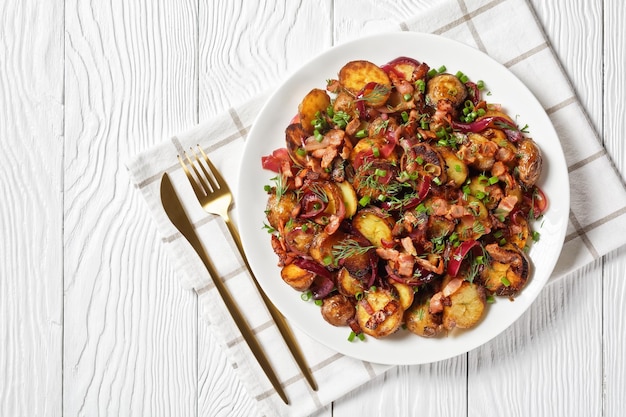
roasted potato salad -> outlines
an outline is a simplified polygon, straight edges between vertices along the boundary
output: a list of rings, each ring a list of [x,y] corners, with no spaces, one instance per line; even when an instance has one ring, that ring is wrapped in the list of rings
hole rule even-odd
[[[337,79],[327,80],[326,88],[315,88],[303,97],[298,108],[289,110],[291,123],[285,128],[285,146],[262,158],[263,167],[276,173],[267,187],[266,224],[284,282],[320,306],[321,317],[333,326],[346,326],[352,334],[384,338],[406,327],[407,333],[425,337],[443,337],[456,329],[469,329],[480,325],[494,297],[515,298],[531,278],[532,265],[525,252],[539,236],[534,221],[547,209],[547,198],[537,185],[542,173],[541,150],[525,129],[520,129],[502,106],[484,101],[484,81],[471,81],[463,72],[449,73],[443,65],[435,68],[411,58],[401,57],[383,65],[362,60],[350,61],[338,71]]]

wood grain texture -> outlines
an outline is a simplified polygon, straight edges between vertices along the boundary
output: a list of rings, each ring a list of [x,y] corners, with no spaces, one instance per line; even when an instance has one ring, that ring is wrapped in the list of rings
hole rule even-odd
[[[38,1],[0,2],[0,141],[2,148],[0,155],[0,298],[0,416],[62,416],[62,362],[63,306],[62,292],[63,224],[63,198],[62,193],[63,169],[63,1],[50,1],[40,5]]]
[[[182,289],[139,194],[130,186],[123,162],[130,156],[255,95],[266,93],[295,69],[331,45],[393,28],[400,22],[433,4],[425,0],[324,0],[320,2],[273,0],[254,2],[175,0],[152,1],[6,0],[0,3],[0,187],[0,206],[0,416],[246,416],[259,415],[207,325],[201,320],[195,294]],[[547,287],[519,322],[485,346],[450,360],[423,366],[399,367],[316,413],[316,417],[445,415],[449,416],[626,416],[625,320],[622,306],[626,297],[626,248],[622,248],[567,278]],[[623,34],[626,10],[620,1],[584,2],[529,0],[572,84],[622,176],[626,180],[626,146],[623,139],[626,87],[622,72],[626,50]]]
[[[626,390],[626,363],[625,359],[626,317],[624,313],[624,305],[626,298],[626,247],[607,255],[604,265],[603,296],[603,328],[604,412],[604,416],[626,416],[626,406],[623,401]],[[626,8],[618,2],[605,1],[603,33],[604,40],[603,57],[604,79],[603,88],[604,96],[602,118],[605,145],[613,157],[613,161],[620,172],[623,180],[626,181],[626,146],[623,133],[626,116],[626,105],[623,100],[626,95],[626,81],[623,76],[623,70],[626,54],[626,43],[623,36],[626,17]]]
[[[260,2],[234,2],[227,0],[219,0],[210,2],[201,2],[199,12],[200,29],[199,34],[200,53],[199,60],[199,112],[201,121],[262,93],[271,94],[271,89],[292,72],[331,45],[332,28],[329,21],[331,0],[317,2],[272,0]]]
[[[196,119],[196,14],[195,1],[174,1],[100,2],[67,1],[65,21],[66,39],[66,125],[64,193],[65,257],[64,264],[65,292],[63,408],[65,416],[93,415],[194,415],[197,407],[197,303],[193,294],[181,288],[167,259],[139,194],[131,187],[123,163],[129,156],[194,123]]]

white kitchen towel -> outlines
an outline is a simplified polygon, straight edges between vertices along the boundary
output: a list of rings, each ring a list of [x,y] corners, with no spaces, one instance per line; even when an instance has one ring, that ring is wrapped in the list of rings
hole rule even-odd
[[[239,160],[249,130],[265,99],[265,95],[217,116],[142,153],[127,163],[131,178],[144,197],[161,233],[184,286],[197,291],[207,323],[220,339],[226,352],[251,396],[257,400],[259,412],[267,417],[307,415],[388,370],[391,367],[363,362],[333,352],[294,329],[309,364],[319,385],[319,392],[310,389],[293,361],[280,335],[256,292],[222,221],[202,211],[177,161],[177,155],[199,143],[204,148],[234,191],[238,182]],[[539,100],[555,126],[565,153],[570,179],[571,210],[564,246],[551,280],[564,276],[626,243],[626,191],[622,178],[618,175],[566,77],[529,4],[524,0],[467,1],[451,0],[425,11],[418,16],[398,24],[398,30],[434,33],[466,43],[486,53],[503,64],[527,85]],[[227,286],[234,292],[258,338],[266,349],[291,401],[291,406],[284,405],[267,381],[226,311],[202,264],[185,240],[169,221],[161,206],[159,188],[163,172],[169,173],[203,242]]]

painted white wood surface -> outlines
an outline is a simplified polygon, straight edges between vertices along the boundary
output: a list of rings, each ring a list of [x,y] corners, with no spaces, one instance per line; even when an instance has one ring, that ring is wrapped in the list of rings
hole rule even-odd
[[[0,416],[84,416],[111,415],[192,416],[255,416],[254,406],[214,340],[198,317],[196,296],[180,287],[139,195],[130,186],[123,162],[130,156],[187,127],[270,88],[307,59],[334,44],[369,33],[378,32],[428,6],[432,2],[401,0],[343,0],[305,1],[269,0],[264,2],[169,0],[98,1],[72,0],[37,1],[3,0],[0,4],[0,189],[4,197],[0,202]],[[570,277],[546,288],[528,313],[510,329],[485,346],[460,357],[430,365],[398,368],[317,413],[325,417],[390,415],[493,416],[626,416],[623,395],[626,391],[626,322],[622,306],[626,296],[626,248],[622,248]],[[626,44],[623,39],[626,10],[621,1],[531,1],[574,87],[622,175],[626,179],[626,147],[623,140],[626,86],[622,73]]]

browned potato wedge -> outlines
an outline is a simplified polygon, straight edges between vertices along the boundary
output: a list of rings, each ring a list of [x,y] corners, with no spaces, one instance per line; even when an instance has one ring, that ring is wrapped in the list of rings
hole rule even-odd
[[[398,299],[388,290],[378,288],[374,291],[367,291],[363,299],[357,303],[356,315],[358,323],[365,334],[378,338],[386,337],[395,332],[401,326],[404,311]],[[368,306],[363,305],[367,302]]]
[[[273,193],[269,196],[266,208],[266,216],[269,223],[275,230],[281,230],[286,223],[292,218],[293,211],[299,203],[296,194],[292,192],[286,192],[279,198]]]
[[[423,176],[438,177],[443,184],[447,181],[447,172],[443,157],[438,148],[436,148],[424,142],[415,145],[412,149],[413,154],[407,162],[405,169],[409,172],[419,172]]]
[[[351,319],[355,316],[355,306],[351,300],[351,299],[341,294],[337,294],[324,299],[321,308],[322,317],[329,323],[334,326],[346,326]]]
[[[354,297],[358,294],[362,294],[364,292],[364,288],[362,282],[351,274],[346,268],[342,268],[337,275],[337,288],[340,293],[347,296]]]
[[[450,330],[456,327],[466,329],[473,327],[479,322],[483,315],[486,305],[486,295],[483,287],[464,280],[460,287],[454,293],[449,296],[449,305],[444,304],[443,315],[443,325],[445,329]]]
[[[390,184],[396,182],[397,173],[398,169],[394,164],[386,160],[377,159],[369,163],[362,165],[357,169],[353,179],[352,184],[359,198],[365,196],[369,196],[372,200],[389,197],[387,193],[390,188]]]
[[[336,183],[336,184],[340,189],[344,204],[346,212],[344,217],[350,219],[356,213],[358,205],[357,196],[355,191],[352,185],[347,181]]]
[[[393,282],[392,285],[394,286],[398,293],[400,304],[403,310],[408,309],[412,304],[414,300],[414,293],[413,288],[406,284],[401,283],[397,282]]]
[[[501,247],[496,243],[486,245],[485,249],[490,256],[491,260],[489,265],[485,268],[481,274],[481,279],[484,285],[487,290],[501,296],[514,296],[524,287],[530,275],[530,264],[524,253],[516,246],[510,243]]]
[[[464,101],[467,96],[467,90],[464,84],[455,76],[451,74],[437,74],[427,82],[427,87],[426,92],[428,102],[435,107],[440,100],[449,100],[453,107],[457,107]]]
[[[284,241],[288,249],[296,253],[303,255],[308,255],[309,249],[316,234],[319,228],[319,226],[313,223],[301,219],[297,219],[287,223],[284,229],[283,235]]]
[[[373,107],[382,106],[387,100],[391,91],[391,81],[385,72],[376,65],[368,61],[360,60],[352,61],[343,66],[339,72],[339,82],[343,87],[355,96],[365,88],[370,83],[376,83],[380,85],[379,94],[370,94],[367,98],[369,105]]]
[[[425,295],[421,295],[412,307],[407,310],[404,315],[404,320],[408,330],[417,335],[424,337],[435,337],[443,332],[442,319],[442,314],[433,314],[429,312],[429,307],[431,294],[427,294]]]
[[[312,122],[316,117],[316,113],[325,113],[331,101],[326,91],[319,89],[313,89],[304,97],[298,108],[298,113],[300,118],[300,122],[304,130],[309,134],[313,134],[314,128]]]
[[[287,265],[282,268],[281,272],[281,276],[284,281],[293,288],[298,291],[306,291],[310,287],[314,280],[316,275],[315,274],[300,267],[292,263]]]
[[[285,131],[287,149],[292,160],[302,166],[306,166],[307,162],[307,156],[303,146],[303,142],[309,135],[303,128],[300,123],[295,123],[288,126]]]
[[[392,230],[393,226],[389,217],[383,217],[386,215],[373,211],[363,210],[353,218],[352,223],[353,227],[357,230],[373,245],[377,247],[383,247],[382,241],[391,242],[393,238]]]
[[[448,148],[443,146],[435,148],[439,152],[443,159],[447,176],[448,184],[456,188],[460,188],[468,177],[469,171],[467,166],[461,159],[457,157],[455,153]]]
[[[536,145],[534,141],[530,139],[525,139],[520,142],[517,149],[518,163],[518,177],[521,183],[529,187],[533,186],[538,180],[542,170],[542,156],[540,150]]]
[[[309,251],[310,256],[321,265],[331,268],[336,268],[337,264],[333,252],[333,246],[340,244],[342,240],[346,237],[345,233],[341,231],[338,231],[330,235],[326,232],[322,232],[316,235],[311,244]]]

